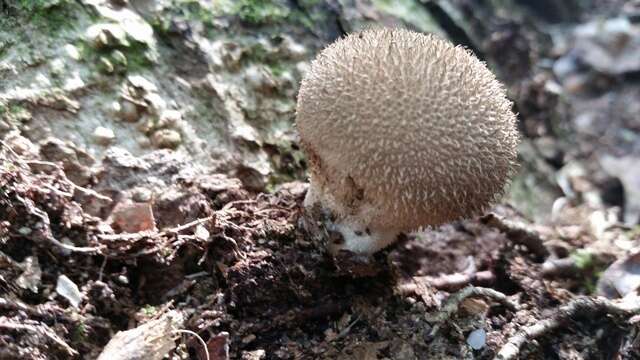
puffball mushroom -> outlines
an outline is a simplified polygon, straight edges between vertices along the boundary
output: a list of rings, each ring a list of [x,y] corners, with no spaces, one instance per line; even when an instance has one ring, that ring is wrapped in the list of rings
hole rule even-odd
[[[346,36],[324,49],[312,63],[302,82],[298,97],[296,122],[302,148],[308,159],[311,184],[305,199],[306,210],[321,209],[331,220],[327,230],[340,234],[328,245],[332,254],[344,249],[359,254],[371,254],[394,242],[398,234],[473,216],[483,211],[501,196],[514,171],[519,137],[511,101],[507,99],[505,89],[486,66],[469,51],[436,37],[402,29],[372,29]]]

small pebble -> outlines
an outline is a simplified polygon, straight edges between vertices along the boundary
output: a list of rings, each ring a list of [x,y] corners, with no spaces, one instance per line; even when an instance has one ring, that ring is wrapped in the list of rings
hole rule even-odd
[[[163,110],[159,117],[159,121],[158,126],[161,127],[174,127],[180,122],[182,118],[182,114],[177,110]]]
[[[63,60],[59,58],[52,60],[50,64],[50,69],[51,73],[55,76],[59,76],[63,74],[65,70],[65,64]]]
[[[68,300],[74,307],[78,308],[81,301],[82,295],[77,285],[65,275],[60,275],[57,280],[56,288],[56,292],[61,296]]]
[[[152,141],[155,146],[159,148],[175,149],[181,144],[182,140],[180,133],[174,130],[168,129],[162,129],[157,131],[153,134]]]
[[[132,190],[132,199],[136,202],[149,202],[152,200],[153,192],[149,188],[143,187],[137,187],[133,189]]]
[[[483,348],[486,344],[486,331],[483,329],[477,329],[472,331],[469,335],[467,339],[467,343],[471,348],[475,350],[479,350]]]
[[[26,227],[21,227],[18,231],[19,234],[25,236],[31,234],[32,230],[30,228]]]
[[[118,112],[121,119],[127,122],[137,122],[140,118],[140,114],[138,110],[136,105],[129,101],[123,100],[119,105]]]
[[[79,51],[77,47],[71,44],[66,44],[64,47],[66,54],[72,59],[77,61],[81,59],[81,56]]]
[[[113,142],[115,138],[115,134],[114,134],[113,130],[112,130],[108,128],[99,126],[94,130],[93,135],[95,142],[99,144],[104,146],[108,145]]]

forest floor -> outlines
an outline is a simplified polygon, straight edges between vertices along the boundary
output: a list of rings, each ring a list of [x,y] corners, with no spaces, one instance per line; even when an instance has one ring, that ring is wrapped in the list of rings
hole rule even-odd
[[[637,1],[305,0],[249,0],[208,2],[203,0],[0,0],[0,359],[417,359],[640,359],[640,25],[640,5]],[[520,170],[504,200],[485,215],[408,235],[363,265],[332,257],[303,230],[306,164],[293,127],[297,87],[314,54],[341,35],[375,24],[398,26],[439,34],[474,51],[507,86],[521,128]]]

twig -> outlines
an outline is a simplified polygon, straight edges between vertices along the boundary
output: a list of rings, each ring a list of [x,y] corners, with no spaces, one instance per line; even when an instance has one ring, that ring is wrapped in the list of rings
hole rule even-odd
[[[0,144],[8,150],[15,158],[18,164],[25,169],[30,169],[29,165],[41,165],[50,166],[56,168],[62,176],[61,175],[61,180],[65,183],[77,190],[86,194],[97,198],[105,201],[112,202],[113,200],[106,196],[100,194],[93,190],[77,185],[67,178],[65,173],[63,169],[56,163],[38,160],[26,160],[18,154],[7,144],[4,141],[0,140]],[[51,189],[50,185],[44,186]],[[56,189],[55,191],[60,191]]]
[[[345,337],[350,332],[354,325],[360,321],[361,317],[361,315],[358,315],[355,320],[353,320],[350,324],[340,331],[340,333],[332,340],[336,340]]]
[[[26,164],[31,165],[40,165],[49,166],[57,169],[61,175],[63,181],[74,189],[93,197],[97,198],[104,201],[113,202],[112,199],[104,195],[102,195],[93,190],[77,185],[67,178],[65,173],[63,169],[57,164],[52,162],[37,160],[25,160],[21,158],[19,159]]]
[[[216,216],[214,215],[198,219],[188,223],[163,231],[161,234],[170,234],[177,233],[179,232],[187,229],[207,222],[211,220]]]
[[[98,281],[102,282],[104,272],[107,262],[107,256],[104,256],[104,258],[102,264],[101,264],[98,277]]]
[[[46,184],[46,183],[42,186],[52,191],[58,195],[69,198],[73,197],[73,194],[60,190],[49,184]]]
[[[100,253],[100,251],[104,248],[102,247],[79,247],[71,245],[65,244],[56,239],[52,236],[47,236],[47,239],[53,244],[64,249],[72,252],[83,253]]]
[[[256,203],[256,200],[249,199],[251,200],[237,200],[229,202],[223,206],[221,210],[226,210],[237,205],[253,204]]]
[[[491,213],[481,218],[482,222],[487,225],[493,227],[502,232],[514,243],[526,246],[527,248],[537,256],[541,258],[545,258],[549,256],[549,251],[544,245],[542,238],[535,232],[526,228],[524,224],[515,221],[509,220],[492,213]]]
[[[485,285],[494,281],[495,277],[494,273],[489,270],[484,271],[467,273],[461,273],[445,274],[436,277],[428,276],[417,277],[416,280],[423,281],[428,284],[439,290],[454,291],[458,290],[470,284],[484,283]]]
[[[517,359],[521,348],[525,344],[540,336],[555,330],[564,325],[568,320],[573,318],[580,314],[592,314],[602,312],[619,316],[628,319],[632,316],[640,314],[640,303],[633,308],[625,308],[611,301],[604,298],[579,297],[560,307],[551,318],[538,321],[533,325],[525,327],[515,335],[509,338],[507,342],[500,350],[494,360],[510,360]]]
[[[439,324],[444,322],[450,318],[458,309],[462,302],[469,297],[474,296],[482,296],[493,299],[500,303],[510,310],[514,311],[517,309],[517,305],[509,300],[506,295],[490,288],[469,286],[450,296],[442,307],[437,313],[428,315],[425,319],[429,322],[436,323],[431,332],[432,336],[436,334],[439,329]]]
[[[206,357],[207,360],[210,360],[210,356],[208,348],[204,340],[198,334],[194,332],[189,330],[180,329],[173,332],[178,333],[179,333],[192,335],[196,337],[201,344],[203,346]]]
[[[7,144],[4,141],[0,140],[0,145],[1,145],[7,149],[11,155],[15,157],[20,165],[25,169],[28,169],[28,167],[24,162],[22,157],[18,154]]]
[[[47,213],[40,209],[34,206],[28,206],[27,200],[16,194],[16,198],[25,204],[30,213],[36,216],[41,219],[46,230],[42,231],[44,238],[53,244],[64,249],[72,252],[87,253],[98,253],[103,247],[78,247],[71,245],[65,244],[56,239],[50,232],[50,221]]]

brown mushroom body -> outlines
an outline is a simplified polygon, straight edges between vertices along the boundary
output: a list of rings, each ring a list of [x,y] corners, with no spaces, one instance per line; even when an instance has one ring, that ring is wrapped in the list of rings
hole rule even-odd
[[[397,234],[472,216],[482,212],[500,196],[514,171],[518,140],[515,117],[504,88],[486,66],[468,51],[439,38],[402,29],[375,29],[349,35],[324,49],[313,62],[302,82],[298,98],[296,122],[301,144],[308,158],[311,185],[304,204],[309,207],[319,205],[335,218],[333,227],[343,235],[344,241],[332,250],[346,249],[358,253],[372,253],[393,242]]]

